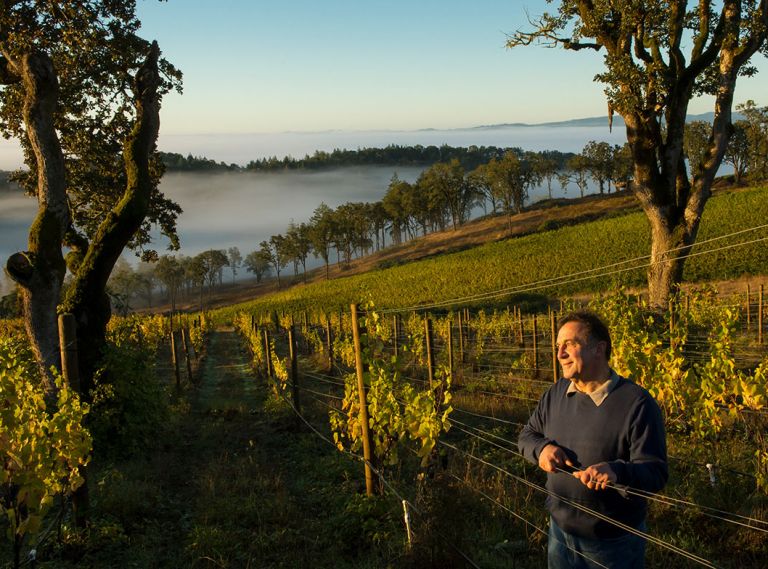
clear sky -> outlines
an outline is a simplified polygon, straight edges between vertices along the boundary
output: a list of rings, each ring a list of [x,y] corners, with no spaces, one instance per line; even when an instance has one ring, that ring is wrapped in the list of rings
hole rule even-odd
[[[505,49],[506,34],[527,26],[527,15],[540,15],[548,5],[542,0],[171,0],[139,0],[138,9],[145,39],[157,39],[166,57],[184,71],[184,96],[168,95],[162,113],[164,134],[390,129],[455,128],[514,122],[536,123],[605,114],[606,105],[601,86],[591,80],[602,69],[602,56],[591,52],[571,52],[534,46],[512,50]],[[762,105],[768,103],[768,63],[761,57],[759,78],[740,81],[736,102],[752,98]],[[707,112],[709,104],[703,101],[692,104],[691,113]]]
[[[161,114],[160,148],[165,151],[187,153],[238,163],[263,156],[310,153],[315,149],[295,146],[285,151],[277,137],[268,137],[274,147],[261,150],[237,137],[293,132],[449,129],[504,123],[537,123],[606,115],[606,104],[602,85],[592,80],[603,68],[602,54],[586,50],[578,53],[536,46],[508,50],[504,45],[508,34],[530,27],[527,21],[554,7],[543,0],[172,0],[137,0],[137,11],[142,23],[141,36],[158,41],[166,57],[184,72],[184,94],[167,94]],[[759,106],[768,105],[768,60],[761,56],[752,60],[761,72],[753,79],[740,78],[735,103],[753,98]],[[16,142],[0,140],[0,170],[21,166],[21,152]],[[695,100],[688,108],[693,115],[711,110],[712,100]]]

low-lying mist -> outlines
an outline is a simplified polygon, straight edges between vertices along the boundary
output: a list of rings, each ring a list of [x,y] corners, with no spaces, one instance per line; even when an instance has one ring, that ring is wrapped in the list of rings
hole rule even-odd
[[[258,248],[260,242],[285,231],[292,220],[297,224],[308,221],[315,209],[323,202],[332,208],[347,202],[381,200],[395,171],[401,179],[413,182],[424,168],[417,167],[355,167],[319,172],[292,172],[270,173],[233,172],[204,174],[196,173],[169,173],[162,179],[161,190],[180,205],[184,211],[178,222],[183,254],[192,255],[208,249],[224,249],[237,245],[243,255]],[[167,240],[161,237],[159,248],[167,246]]]

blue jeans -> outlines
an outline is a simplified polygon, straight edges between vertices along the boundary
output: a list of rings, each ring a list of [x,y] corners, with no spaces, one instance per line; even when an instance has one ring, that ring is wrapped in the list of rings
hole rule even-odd
[[[609,539],[591,539],[579,537],[563,532],[550,517],[548,548],[548,569],[592,569],[604,567],[608,569],[643,569],[646,539],[632,534],[627,534],[621,537]],[[645,532],[646,527],[644,522],[638,529]]]

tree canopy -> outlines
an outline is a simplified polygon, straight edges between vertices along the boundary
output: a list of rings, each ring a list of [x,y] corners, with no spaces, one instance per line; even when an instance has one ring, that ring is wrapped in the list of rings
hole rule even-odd
[[[176,244],[175,219],[181,210],[157,189],[162,169],[155,147],[159,125],[159,106],[163,94],[180,85],[180,73],[160,56],[159,46],[138,37],[139,22],[135,14],[135,2],[65,0],[57,2],[14,0],[0,4],[0,129],[5,136],[16,138],[21,144],[27,169],[14,175],[28,193],[38,198],[38,214],[30,229],[28,250],[14,254],[7,262],[8,273],[19,286],[24,303],[26,329],[44,370],[58,364],[57,310],[75,313],[81,345],[81,373],[86,391],[99,357],[110,309],[105,287],[110,273],[125,246],[144,252],[147,259],[156,256],[145,249],[153,222]],[[65,300],[60,296],[66,268],[74,275]],[[65,265],[63,247],[69,248]]]
[[[595,78],[605,85],[609,116],[618,113],[624,120],[634,167],[632,189],[647,215],[652,229],[652,250],[648,277],[651,302],[657,306],[665,305],[670,291],[681,279],[684,260],[695,240],[704,206],[711,193],[712,182],[723,159],[731,132],[733,98],[737,78],[756,73],[749,60],[757,53],[767,54],[768,0],[710,0],[662,2],[638,2],[634,0],[564,0],[553,3],[557,10],[542,15],[533,25],[533,30],[519,30],[509,38],[508,47],[537,43],[574,51],[587,49],[603,52],[605,70]],[[714,117],[705,154],[695,170],[688,172],[683,144],[688,106],[692,97],[704,94],[714,96]]]

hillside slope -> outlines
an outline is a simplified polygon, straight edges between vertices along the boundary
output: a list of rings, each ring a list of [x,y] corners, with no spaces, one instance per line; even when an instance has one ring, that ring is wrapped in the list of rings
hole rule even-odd
[[[371,299],[381,308],[448,307],[455,304],[483,306],[513,302],[545,303],[550,298],[604,290],[613,286],[644,287],[650,241],[648,225],[644,215],[633,206],[630,197],[619,207],[622,197],[602,201],[618,207],[597,212],[594,203],[585,206],[581,216],[563,217],[547,216],[527,225],[543,231],[525,233],[520,225],[517,237],[492,241],[470,249],[457,238],[454,243],[461,251],[437,255],[438,246],[431,247],[433,253],[416,261],[383,268],[371,259],[357,267],[359,271],[367,264],[370,270],[360,274],[297,286],[226,310],[227,315],[237,310],[334,311],[351,303]],[[710,200],[706,208],[698,240],[686,265],[685,282],[700,283],[768,274],[768,248],[761,239],[766,239],[765,220],[768,216],[768,187],[720,192]],[[598,216],[596,220],[573,224],[586,216]]]
[[[639,210],[639,206],[628,192],[604,195],[593,195],[582,198],[546,200],[532,205],[523,212],[509,218],[504,215],[488,216],[473,220],[455,230],[435,232],[396,246],[391,245],[360,259],[354,259],[348,268],[332,262],[329,272],[330,280],[353,276],[379,269],[393,267],[442,255],[467,250],[492,242],[501,241],[567,225],[573,225]],[[210,297],[206,294],[205,302],[207,307],[218,308],[250,300],[279,291],[275,279],[269,279],[262,283],[250,279],[218,287]],[[307,271],[305,284],[302,277],[293,280],[290,268],[284,270],[280,278],[284,283],[283,290],[291,286],[298,286],[325,281],[325,267]],[[199,306],[198,295],[194,293],[182,299],[180,306],[182,310],[196,310]],[[168,311],[169,305],[163,304],[153,306],[153,311]]]

